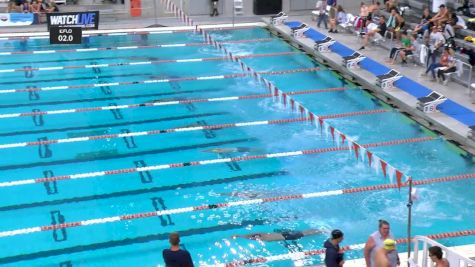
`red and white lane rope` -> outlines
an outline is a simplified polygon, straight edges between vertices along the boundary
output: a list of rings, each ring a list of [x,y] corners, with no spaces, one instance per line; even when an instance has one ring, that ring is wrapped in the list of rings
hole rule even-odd
[[[133,173],[148,171],[154,171],[159,170],[192,166],[217,164],[229,162],[235,162],[256,160],[260,159],[277,158],[289,157],[324,153],[350,150],[350,146],[341,146],[339,147],[335,147],[323,148],[276,153],[255,155],[207,160],[155,165],[144,167],[109,170],[58,176],[37,178],[12,181],[0,182],[0,187],[11,187],[32,184],[41,183],[64,180],[70,180],[81,179],[114,175],[118,174]],[[432,137],[425,137],[423,138],[417,138],[403,139],[367,144],[362,145],[363,148],[388,146],[405,144],[431,141],[437,139]]]
[[[218,61],[222,61],[227,59],[220,57],[211,57],[209,58],[200,58],[178,59],[147,61],[129,62],[97,64],[80,65],[58,66],[43,67],[29,68],[5,69],[0,69],[0,73],[24,72],[37,71],[52,71],[74,69],[102,68],[113,67],[138,66],[171,63],[186,63],[195,62]],[[253,54],[249,55],[237,56],[240,58],[260,58],[265,57],[284,56],[298,54],[302,52],[282,52],[278,53]]]
[[[160,30],[161,31],[151,30],[142,30],[138,31],[134,30],[125,32],[126,31],[119,32],[113,31],[115,32],[99,33],[89,33],[81,35],[84,37],[91,37],[112,36],[116,36],[139,35],[146,35],[167,34],[187,32],[192,32],[196,29],[180,29],[178,30],[168,30],[164,31]],[[26,40],[33,39],[31,40],[40,39],[49,39],[49,35],[47,32],[43,35],[35,36],[29,36],[7,37],[0,37],[0,41],[9,40]],[[240,25],[236,27],[230,26],[229,27],[225,26],[218,26],[208,25],[207,28],[211,30],[234,30],[256,28],[255,25],[248,26],[244,25]]]
[[[277,255],[264,257],[259,257],[251,258],[243,260],[238,260],[226,263],[219,263],[211,265],[204,265],[210,267],[235,267],[247,265],[252,264],[256,264],[276,261],[289,260],[300,260],[310,256],[314,256],[321,255],[325,253],[325,249],[317,249],[315,250],[308,250],[304,251]],[[440,239],[460,237],[475,235],[475,230],[464,230],[462,231],[448,232],[444,233],[434,234],[427,235],[428,238],[435,239]],[[364,249],[365,243],[358,244],[344,246],[341,246],[342,251],[359,250]],[[399,244],[403,244],[408,243],[407,238],[402,238],[395,241]]]
[[[72,53],[101,51],[124,50],[142,49],[161,48],[175,48],[179,47],[202,46],[207,46],[210,44],[206,42],[200,42],[196,43],[187,43],[167,44],[153,45],[131,46],[107,47],[85,48],[71,49],[49,50],[42,50],[20,51],[0,52],[0,56],[16,55],[29,54],[42,54],[65,53]],[[238,40],[230,41],[226,41],[226,43],[247,43],[264,42],[268,42],[274,40],[271,38],[259,38],[261,39]]]
[[[16,89],[6,89],[0,90],[0,94],[15,93],[29,92],[36,91],[52,91],[56,90],[77,89],[96,88],[106,86],[112,87],[115,86],[119,86],[141,84],[146,84],[163,83],[184,81],[205,80],[217,80],[234,78],[250,76],[250,73],[237,73],[233,74],[229,74],[210,76],[204,76],[186,77],[163,79],[143,80],[137,81],[114,82],[93,84],[71,85],[58,86],[44,87],[26,88]],[[321,68],[302,68],[304,69],[299,69],[276,71],[259,72],[259,74],[264,75],[278,75],[295,73],[308,72],[319,71]]]
[[[165,106],[194,103],[220,102],[255,99],[262,98],[268,98],[274,96],[271,94],[263,94],[261,95],[230,96],[214,98],[194,99],[179,100],[156,102],[149,102],[145,103],[111,106],[90,107],[82,108],[74,108],[59,110],[41,111],[20,113],[16,113],[0,114],[0,119],[35,116],[42,115],[53,115],[73,113],[79,113],[99,111],[112,110],[132,109],[136,108]],[[300,92],[294,92],[300,94],[304,94],[319,93],[333,91],[341,91],[347,88],[329,88],[327,89],[323,89],[324,91],[318,89],[312,90],[308,90]],[[368,111],[360,111],[364,113]]]
[[[385,176],[389,175],[392,181],[392,178],[395,172],[399,188],[402,183],[402,177],[404,176],[407,182],[410,177],[378,157],[364,147],[360,145],[354,140],[330,125],[324,119],[314,114],[300,103],[296,101],[264,77],[258,72],[246,64],[239,58],[233,55],[221,42],[217,42],[214,38],[203,29],[197,26],[198,32],[202,34],[205,40],[210,44],[224,53],[230,60],[239,64],[243,71],[248,73],[256,79],[266,85],[267,89],[273,94],[278,95],[277,99],[285,106],[290,103],[292,110],[298,109],[303,117],[307,117],[311,121],[318,121],[321,131],[325,130],[325,134],[331,133],[333,140],[340,138],[343,143],[346,139],[348,141],[349,149],[354,150],[356,159],[364,159],[366,153],[370,163],[373,159],[380,162],[381,168],[384,175]],[[170,0],[162,0],[162,4],[164,4],[167,10],[176,9],[175,15],[185,22],[193,24],[193,22],[187,19],[186,14],[181,10],[176,10],[177,8]]]
[[[155,135],[167,133],[195,131],[215,129],[221,129],[237,127],[243,127],[265,125],[281,124],[297,122],[307,121],[307,118],[294,118],[290,119],[270,120],[233,123],[200,126],[195,126],[157,130],[152,130],[139,132],[135,132],[116,134],[112,134],[80,137],[41,141],[36,141],[4,144],[0,144],[0,149],[5,149],[22,147],[44,145],[90,141],[105,139],[133,137]],[[326,115],[326,117],[339,118],[364,115],[367,115],[379,113],[389,112],[389,110],[380,109],[376,110],[372,110],[353,112],[330,115]],[[272,95],[268,95],[268,97],[272,97]]]
[[[384,184],[386,185],[372,186],[326,191],[314,192],[302,194],[286,195],[264,198],[260,198],[228,202],[201,205],[150,212],[130,214],[101,218],[91,219],[80,221],[54,225],[40,226],[19,229],[0,232],[0,238],[3,237],[13,236],[51,230],[68,228],[98,224],[104,224],[114,222],[131,220],[151,217],[186,213],[198,211],[220,209],[239,206],[253,206],[265,203],[287,201],[301,199],[311,199],[332,196],[388,189],[394,188],[397,186],[393,184]],[[421,184],[437,183],[475,178],[475,173],[469,173],[460,175],[429,179],[421,181]]]

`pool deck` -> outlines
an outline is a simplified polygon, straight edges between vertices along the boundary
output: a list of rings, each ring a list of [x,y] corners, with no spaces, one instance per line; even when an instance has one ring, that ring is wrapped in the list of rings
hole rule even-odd
[[[271,30],[279,34],[294,45],[311,54],[319,61],[330,66],[345,77],[358,83],[364,88],[370,90],[375,95],[384,101],[396,107],[401,111],[406,113],[415,120],[432,130],[442,133],[449,140],[454,141],[462,146],[466,150],[475,155],[475,141],[468,138],[470,130],[469,126],[441,112],[425,113],[416,108],[418,102],[417,98],[402,90],[396,87],[383,89],[376,85],[376,76],[362,68],[347,69],[342,63],[342,57],[334,52],[318,53],[314,52],[314,41],[308,38],[304,38],[294,39],[290,34],[290,28],[285,25],[280,25],[276,26],[270,25]],[[470,94],[468,88],[452,81],[446,86],[432,82],[420,77],[420,73],[425,69],[417,65],[413,64],[400,65],[402,64],[388,65],[385,61],[388,55],[388,51],[378,46],[369,46],[364,50],[358,51],[363,55],[391,69],[395,69],[404,76],[430,89],[438,92],[468,109],[468,110],[475,111],[474,99],[475,93]],[[359,38],[350,33],[329,34],[334,40],[356,51],[361,45]],[[288,21],[298,21],[303,22],[325,35],[329,35],[326,29],[317,29],[310,17],[300,17],[289,17]]]

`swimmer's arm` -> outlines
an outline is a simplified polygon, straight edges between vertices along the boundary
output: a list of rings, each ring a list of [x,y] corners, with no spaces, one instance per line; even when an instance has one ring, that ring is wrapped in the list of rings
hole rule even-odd
[[[312,235],[325,234],[326,232],[322,230],[316,229],[308,229],[310,230],[306,230],[302,231],[302,234],[305,236]]]
[[[373,249],[375,245],[374,241],[372,237],[369,237],[365,245],[364,250],[364,254],[366,265],[368,267],[370,267],[370,253],[371,249]]]

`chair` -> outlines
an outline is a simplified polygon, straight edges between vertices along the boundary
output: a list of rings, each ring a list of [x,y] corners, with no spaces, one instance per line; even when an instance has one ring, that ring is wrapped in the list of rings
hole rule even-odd
[[[455,75],[460,78],[462,76],[463,72],[463,68],[464,62],[458,59],[457,58],[455,63],[456,69],[454,71],[450,72],[444,74],[447,80],[453,76],[455,76]],[[471,72],[470,73],[471,75]]]
[[[354,24],[356,17],[350,13],[347,13],[346,16],[346,22],[344,23],[338,24],[337,27],[339,27],[348,32],[354,32]]]
[[[387,30],[384,35],[384,38],[385,40],[389,38],[388,37],[389,35],[390,43],[390,47],[393,47],[392,43],[393,45],[394,33],[392,32]]]
[[[437,106],[441,104],[447,100],[447,98],[441,94],[437,92],[433,91],[428,95],[427,96],[418,98],[417,109],[422,111],[425,113],[432,113],[437,111]]]

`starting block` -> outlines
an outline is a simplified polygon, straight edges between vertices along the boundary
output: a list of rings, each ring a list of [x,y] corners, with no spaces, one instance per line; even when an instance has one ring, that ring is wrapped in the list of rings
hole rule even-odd
[[[314,47],[315,51],[320,52],[327,52],[329,51],[329,47],[335,43],[335,39],[334,41],[331,37],[326,37],[325,39],[318,41],[316,41]]]
[[[428,95],[427,96],[418,98],[418,101],[417,108],[425,113],[432,113],[437,111],[437,106],[441,104],[447,100],[447,98],[441,94],[437,92],[433,91]]]
[[[352,55],[343,57],[343,65],[348,69],[356,68],[358,64],[361,60],[365,59],[365,57],[359,53],[358,52],[354,52]]]
[[[402,75],[398,72],[396,70],[392,70],[387,73],[382,75],[377,76],[377,83],[382,89],[386,89],[391,88],[394,86],[394,82],[395,82],[401,78],[402,78]]]
[[[475,140],[475,125],[473,125],[469,127],[470,129],[469,134],[468,132],[468,137],[473,140]]]
[[[281,12],[274,16],[271,16],[271,24],[274,25],[281,25],[287,20],[288,16],[283,12]]]
[[[302,24],[296,27],[292,28],[291,27],[291,31],[292,37],[296,38],[300,38],[304,37],[304,33],[311,28],[303,22]]]

